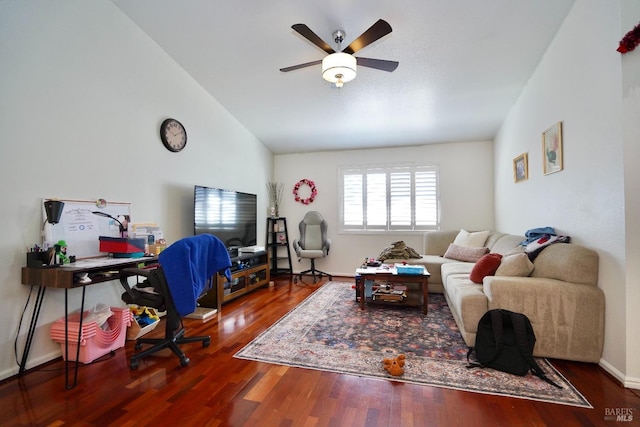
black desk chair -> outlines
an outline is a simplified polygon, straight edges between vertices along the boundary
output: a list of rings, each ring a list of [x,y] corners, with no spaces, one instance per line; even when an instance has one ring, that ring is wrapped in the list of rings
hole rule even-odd
[[[210,336],[186,337],[182,317],[196,310],[196,300],[206,289],[212,289],[215,282],[215,275],[220,271],[224,271],[230,281],[231,262],[225,246],[216,238],[210,235],[200,235],[183,239],[170,246],[159,255],[159,267],[151,269],[141,269],[131,268],[122,270],[120,281],[126,292],[122,294],[122,300],[128,304],[133,304],[155,308],[159,311],[166,311],[165,333],[163,338],[137,338],[134,350],[139,351],[143,344],[151,344],[151,347],[133,355],[130,360],[130,369],[136,370],[141,359],[168,347],[177,355],[183,367],[189,364],[190,360],[178,346],[185,343],[202,342],[203,348],[210,345]],[[141,276],[146,278],[143,282],[131,287],[127,278],[132,276]]]

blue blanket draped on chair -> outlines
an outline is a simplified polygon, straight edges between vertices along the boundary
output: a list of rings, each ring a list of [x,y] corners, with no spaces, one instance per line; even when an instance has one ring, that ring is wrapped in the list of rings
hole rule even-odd
[[[184,238],[174,243],[160,253],[159,262],[162,268],[177,311],[182,317],[195,311],[197,301],[206,287],[208,279],[222,270],[229,281],[231,281],[231,275],[230,271],[231,261],[227,249],[219,239],[209,234],[202,234],[196,236]]]

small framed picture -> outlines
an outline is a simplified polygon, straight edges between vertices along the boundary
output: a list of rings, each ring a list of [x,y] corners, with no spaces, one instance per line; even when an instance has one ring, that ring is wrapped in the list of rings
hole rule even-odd
[[[520,182],[528,179],[528,153],[524,153],[513,159],[513,164],[514,182]]]
[[[542,133],[542,145],[543,169],[544,175],[546,175],[560,171],[563,169],[563,153],[562,122],[558,122]]]

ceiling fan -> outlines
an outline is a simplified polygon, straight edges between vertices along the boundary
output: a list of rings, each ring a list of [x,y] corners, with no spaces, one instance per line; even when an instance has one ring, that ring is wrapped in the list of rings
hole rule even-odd
[[[353,80],[356,75],[356,65],[391,72],[397,68],[399,63],[394,61],[357,57],[352,56],[356,52],[392,32],[392,27],[385,21],[380,19],[375,23],[341,52],[337,52],[304,24],[295,24],[291,27],[301,35],[328,54],[324,59],[296,65],[279,69],[283,73],[315,65],[322,64],[322,75],[324,79],[336,85],[339,89],[346,82]],[[344,31],[338,30],[333,33],[334,40],[338,45],[338,51],[345,36]]]

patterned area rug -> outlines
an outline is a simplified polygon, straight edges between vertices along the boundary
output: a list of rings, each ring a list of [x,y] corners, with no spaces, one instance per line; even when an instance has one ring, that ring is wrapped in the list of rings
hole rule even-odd
[[[545,359],[537,359],[540,366],[553,381],[562,386],[559,390],[531,374],[521,377],[489,369],[467,369],[467,348],[443,296],[439,294],[429,294],[428,316],[424,316],[419,308],[368,305],[364,311],[360,310],[351,283],[328,282],[237,353],[234,357],[289,366],[307,368],[366,377],[520,398],[591,408],[589,402]],[[382,367],[382,358],[395,356],[402,353],[406,355],[405,374],[401,377],[392,377]],[[343,360],[338,366],[336,360]]]

